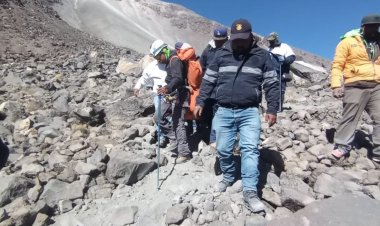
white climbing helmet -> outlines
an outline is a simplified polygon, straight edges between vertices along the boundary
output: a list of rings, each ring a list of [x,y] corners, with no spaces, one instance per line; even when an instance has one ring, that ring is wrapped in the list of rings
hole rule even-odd
[[[165,43],[161,40],[155,40],[151,45],[150,49],[150,53],[155,57],[156,56],[161,52],[163,48],[167,47],[167,44]]]

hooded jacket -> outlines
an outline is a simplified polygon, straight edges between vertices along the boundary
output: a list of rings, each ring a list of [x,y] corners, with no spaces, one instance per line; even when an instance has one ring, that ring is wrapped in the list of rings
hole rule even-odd
[[[167,75],[165,81],[167,84],[166,88],[167,87],[170,93],[176,90],[177,89],[183,89],[186,85],[186,80],[187,76],[186,69],[185,65],[182,62],[177,56],[176,52],[175,51],[171,51],[171,52],[166,68]]]
[[[261,48],[254,42],[247,55],[234,56],[231,46],[231,41],[228,41],[221,49],[216,52],[215,58],[206,70],[202,83],[200,93],[197,100],[197,105],[204,106],[204,101],[209,98],[213,89],[216,88],[216,98],[218,105],[222,106],[245,107],[258,107],[262,98],[262,86],[264,89],[267,102],[267,112],[276,115],[279,105],[278,98],[280,94],[279,89],[279,83],[276,71],[276,67],[272,56],[268,51]],[[237,71],[245,58],[246,61],[238,74]]]
[[[331,88],[338,88],[342,86],[342,82],[343,84],[348,85],[362,81],[380,83],[380,57],[378,53],[372,60],[370,57],[366,48],[366,44],[361,35],[358,35],[350,37],[345,38],[337,45],[334,59],[332,64],[331,77]],[[374,51],[379,51],[379,41],[376,47]]]

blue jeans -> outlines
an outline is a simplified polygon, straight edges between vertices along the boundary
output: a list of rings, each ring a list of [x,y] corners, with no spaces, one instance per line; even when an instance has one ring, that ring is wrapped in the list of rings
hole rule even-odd
[[[213,126],[216,132],[216,147],[220,160],[220,164],[223,175],[225,181],[230,182],[234,182],[235,180],[236,170],[233,157],[233,150],[238,132],[240,135],[240,139],[239,143],[241,155],[241,173],[243,188],[244,191],[257,191],[257,186],[259,175],[258,165],[259,157],[259,152],[258,148],[261,126],[261,122],[258,108],[254,107],[242,109],[236,109],[219,107],[213,120]]]

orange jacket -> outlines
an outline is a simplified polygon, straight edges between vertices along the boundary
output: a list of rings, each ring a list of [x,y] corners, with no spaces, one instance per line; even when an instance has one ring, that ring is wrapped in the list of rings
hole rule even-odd
[[[345,84],[361,81],[374,81],[380,84],[380,56],[373,62],[369,59],[364,42],[362,40],[361,36],[357,35],[359,36],[348,37],[344,39],[340,42],[336,48],[334,59],[332,64],[331,77],[331,87],[334,88],[341,87],[343,82]]]

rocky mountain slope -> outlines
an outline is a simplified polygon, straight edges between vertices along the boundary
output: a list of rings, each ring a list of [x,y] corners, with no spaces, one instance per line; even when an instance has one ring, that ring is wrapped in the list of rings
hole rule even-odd
[[[169,149],[162,149],[158,170],[156,151],[151,134],[154,129],[152,118],[153,109],[151,95],[143,91],[139,97],[132,96],[133,87],[143,68],[150,59],[128,49],[115,47],[92,36],[73,29],[58,17],[46,1],[0,0],[1,37],[0,92],[0,135],[4,145],[0,145],[0,161],[9,152],[9,156],[5,167],[0,170],[0,226],[21,225],[55,225],[59,226],[84,225],[319,225],[378,225],[380,205],[380,169],[367,158],[371,145],[370,139],[373,129],[367,116],[363,117],[355,138],[355,149],[348,158],[338,161],[326,157],[332,148],[331,140],[341,113],[341,102],[333,98],[326,82],[327,70],[314,60],[302,60],[292,69],[298,75],[286,94],[286,105],[292,108],[278,115],[278,124],[271,128],[262,120],[260,171],[260,191],[266,206],[266,215],[250,213],[243,205],[240,179],[225,193],[218,193],[214,187],[221,177],[214,174],[215,152],[203,142],[193,149],[194,160],[178,166]],[[157,190],[157,172],[160,176]],[[35,31],[34,37],[29,31]],[[65,45],[54,45],[59,42]]]
[[[55,4],[55,8],[62,19],[66,21],[72,26],[86,32],[94,35],[110,42],[118,46],[123,46],[128,47],[142,53],[148,53],[150,44],[156,39],[163,39],[172,46],[179,40],[185,40],[190,43],[199,50],[203,49],[209,38],[210,32],[218,24],[202,17],[183,7],[155,0],[151,1],[144,0],[118,1],[113,0],[109,1],[105,0],[94,1],[84,0],[79,1],[63,0],[59,4]]]

